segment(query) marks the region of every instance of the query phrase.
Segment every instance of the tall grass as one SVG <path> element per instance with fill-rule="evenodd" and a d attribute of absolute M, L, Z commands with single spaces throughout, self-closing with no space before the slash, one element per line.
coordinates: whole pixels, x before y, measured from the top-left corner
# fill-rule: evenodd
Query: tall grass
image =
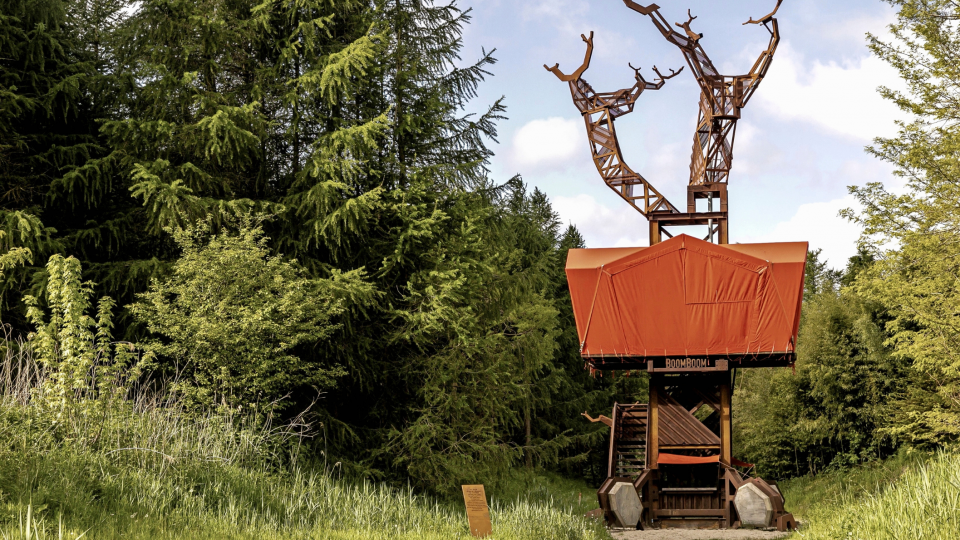
<path fill-rule="evenodd" d="M 920 467 L 930 458 L 931 454 L 906 448 L 885 460 L 869 462 L 855 468 L 834 470 L 814 475 L 809 475 L 781 481 L 778 485 L 785 495 L 787 509 L 802 521 L 808 521 L 808 517 L 816 508 L 826 506 L 836 506 L 841 504 L 841 494 L 873 494 L 894 483 L 906 473 Z"/>
<path fill-rule="evenodd" d="M 0 539 L 94 538 L 198 538 L 317 539 L 470 538 L 462 506 L 368 482 L 350 483 L 297 465 L 301 438 L 309 427 L 301 418 L 283 425 L 273 425 L 265 415 L 186 412 L 176 398 L 160 389 L 134 388 L 124 399 L 92 416 L 83 407 L 54 413 L 36 405 L 36 395 L 43 390 L 46 375 L 33 359 L 28 346 L 8 340 L 1 344 L 3 356 L 0 366 Z M 534 500 L 521 497 L 504 502 L 496 500 L 490 509 L 496 539 L 589 539 L 608 538 L 602 527 L 579 516 L 571 497 L 561 505 L 541 495 Z"/>
<path fill-rule="evenodd" d="M 883 465 L 845 475 L 837 473 L 815 482 L 801 481 L 787 484 L 784 490 L 789 502 L 791 495 L 808 501 L 803 492 L 814 493 L 820 501 L 804 507 L 803 520 L 805 526 L 795 534 L 796 538 L 815 540 L 839 539 L 860 540 L 954 540 L 960 538 L 960 454 L 941 452 L 932 457 L 923 458 L 917 455 L 903 454 Z"/>

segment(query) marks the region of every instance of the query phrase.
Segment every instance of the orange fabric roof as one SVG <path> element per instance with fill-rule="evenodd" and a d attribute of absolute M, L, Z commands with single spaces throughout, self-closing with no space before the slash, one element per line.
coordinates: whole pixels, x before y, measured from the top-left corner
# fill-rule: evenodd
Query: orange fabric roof
<path fill-rule="evenodd" d="M 794 352 L 800 312 L 807 243 L 715 245 L 684 234 L 648 248 L 570 249 L 566 268 L 583 356 L 620 356 L 641 357 L 727 355 Z"/>

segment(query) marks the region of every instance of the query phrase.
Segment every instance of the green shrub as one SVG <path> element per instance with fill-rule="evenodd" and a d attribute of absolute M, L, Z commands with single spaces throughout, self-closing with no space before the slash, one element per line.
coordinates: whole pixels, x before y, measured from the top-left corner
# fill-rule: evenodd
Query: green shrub
<path fill-rule="evenodd" d="M 262 228 L 251 218 L 243 218 L 237 231 L 212 234 L 210 221 L 172 233 L 183 254 L 173 265 L 171 276 L 153 281 L 148 292 L 139 295 L 139 301 L 130 307 L 133 313 L 158 339 L 145 343 L 145 348 L 172 362 L 176 373 L 182 376 L 174 385 L 193 405 L 258 408 L 283 405 L 283 396 L 292 388 L 307 386 L 329 387 L 346 372 L 339 366 L 305 362 L 294 351 L 299 346 L 309 346 L 328 337 L 339 326 L 335 319 L 344 311 L 344 300 L 370 298 L 373 290 L 365 281 L 362 269 L 349 272 L 331 270 L 327 279 L 309 279 L 296 261 L 270 255 Z"/>
<path fill-rule="evenodd" d="M 81 282 L 81 264 L 76 258 L 52 255 L 47 264 L 48 278 L 46 290 L 46 304 L 50 314 L 45 313 L 38 299 L 29 295 L 25 296 L 28 317 L 35 326 L 35 331 L 28 335 L 30 351 L 44 371 L 44 375 L 31 390 L 33 397 L 32 403 L 42 411 L 53 415 L 57 428 L 69 427 L 65 419 L 71 412 L 88 421 L 106 416 L 109 409 L 117 407 L 132 382 L 139 377 L 146 362 L 142 361 L 133 344 L 114 341 L 112 335 L 114 301 L 108 297 L 101 298 L 97 307 L 96 319 L 90 314 L 93 283 Z M 75 437 L 77 432 L 68 430 L 60 435 Z"/>

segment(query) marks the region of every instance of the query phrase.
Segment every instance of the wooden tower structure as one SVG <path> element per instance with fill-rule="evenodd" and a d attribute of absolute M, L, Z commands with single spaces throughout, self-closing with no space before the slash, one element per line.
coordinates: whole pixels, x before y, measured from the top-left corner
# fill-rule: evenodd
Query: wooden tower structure
<path fill-rule="evenodd" d="M 593 54 L 593 34 L 581 36 L 587 47 L 582 65 L 567 75 L 556 65 L 546 68 L 568 85 L 574 104 L 583 116 L 593 161 L 604 182 L 649 221 L 650 248 L 572 250 L 566 266 L 581 343 L 580 351 L 590 371 L 647 371 L 650 384 L 649 403 L 615 404 L 610 417 L 588 418 L 611 427 L 606 479 L 597 494 L 609 522 L 616 523 L 610 498 L 617 484 L 632 482 L 642 504 L 641 527 L 732 527 L 755 522 L 738 497 L 766 501 L 765 525 L 787 530 L 796 526 L 775 483 L 749 476 L 750 465 L 733 457 L 731 396 L 738 368 L 789 366 L 794 362 L 807 243 L 729 245 L 727 185 L 732 164 L 737 120 L 767 72 L 780 40 L 776 14 L 783 0 L 768 15 L 745 23 L 765 26 L 771 41 L 746 75 L 721 75 L 699 43 L 703 35 L 692 31 L 693 15 L 671 27 L 655 3 L 646 7 L 624 0 L 626 7 L 649 18 L 665 39 L 679 49 L 700 87 L 699 115 L 693 142 L 686 206 L 676 207 L 642 175 L 626 164 L 616 135 L 615 120 L 631 112 L 643 91 L 660 89 L 684 68 L 665 76 L 654 66 L 655 80 L 649 83 L 634 66 L 634 86 L 610 92 L 597 92 L 583 78 Z M 676 233 L 675 227 L 706 226 L 707 234 L 702 240 Z M 706 211 L 697 211 L 697 201 L 707 199 Z"/>

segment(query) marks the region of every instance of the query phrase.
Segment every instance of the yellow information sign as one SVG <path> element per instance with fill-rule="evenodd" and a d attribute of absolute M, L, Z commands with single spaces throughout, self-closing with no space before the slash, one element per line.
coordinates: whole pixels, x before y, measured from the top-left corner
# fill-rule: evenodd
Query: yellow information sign
<path fill-rule="evenodd" d="M 471 533 L 474 537 L 484 537 L 492 534 L 492 527 L 484 487 L 483 485 L 463 485 L 462 487 L 467 514 Z"/>

